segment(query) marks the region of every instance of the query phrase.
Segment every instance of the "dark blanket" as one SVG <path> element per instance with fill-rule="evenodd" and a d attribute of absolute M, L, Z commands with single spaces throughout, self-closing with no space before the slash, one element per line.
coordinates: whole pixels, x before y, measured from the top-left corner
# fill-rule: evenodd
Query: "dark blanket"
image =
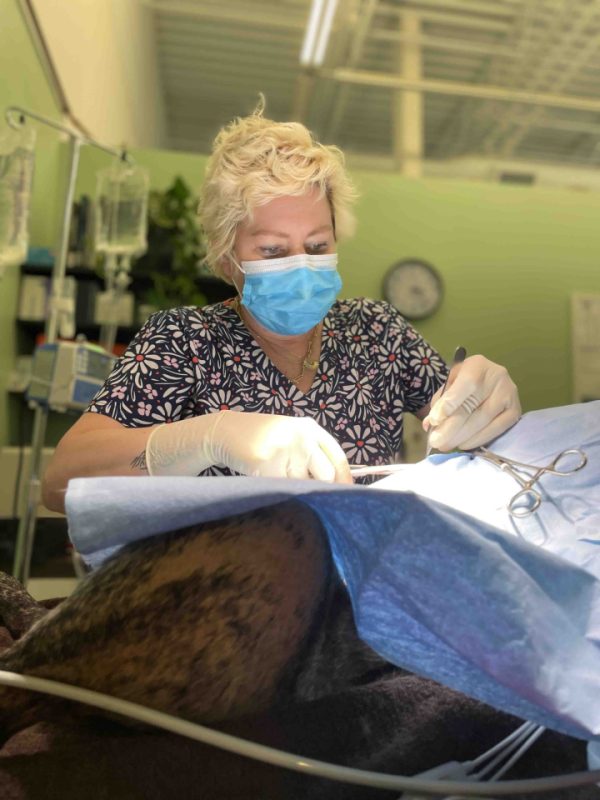
<path fill-rule="evenodd" d="M 142 730 L 90 713 L 83 716 L 74 706 L 68 706 L 59 720 L 42 718 L 6 741 L 0 753 L 0 797 L 4 800 L 181 800 L 201 797 L 210 800 L 318 800 L 372 800 L 397 798 L 399 794 L 311 778 L 240 757 L 162 731 Z M 410 775 L 451 759 L 463 760 L 479 754 L 518 726 L 521 722 L 426 679 L 402 673 L 391 673 L 344 692 L 280 709 L 277 713 L 235 720 L 219 727 L 228 732 L 308 756 L 357 767 Z M 585 769 L 585 743 L 547 731 L 508 777 L 534 777 Z M 5 613 L 10 615 L 10 631 L 26 628 L 32 621 L 30 611 L 3 597 Z M 585 787 L 543 796 L 576 800 L 600 799 L 600 789 Z M 4 652 L 14 639 L 6 626 L 0 629 L 0 646 Z"/>

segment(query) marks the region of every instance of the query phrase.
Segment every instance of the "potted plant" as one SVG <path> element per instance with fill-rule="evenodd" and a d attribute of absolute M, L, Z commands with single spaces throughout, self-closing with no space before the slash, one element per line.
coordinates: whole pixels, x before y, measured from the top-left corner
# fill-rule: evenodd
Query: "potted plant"
<path fill-rule="evenodd" d="M 148 248 L 146 253 L 135 261 L 132 267 L 133 288 L 142 303 L 156 310 L 188 305 L 203 306 L 207 301 L 206 295 L 200 290 L 199 277 L 207 272 L 201 268 L 205 253 L 196 216 L 197 200 L 184 180 L 178 176 L 166 191 L 150 191 L 148 207 Z"/>

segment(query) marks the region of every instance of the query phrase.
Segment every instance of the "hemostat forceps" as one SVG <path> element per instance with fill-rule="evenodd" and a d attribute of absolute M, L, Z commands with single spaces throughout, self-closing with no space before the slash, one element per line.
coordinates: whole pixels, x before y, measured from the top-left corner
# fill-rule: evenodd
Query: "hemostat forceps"
<path fill-rule="evenodd" d="M 479 447 L 470 453 L 485 459 L 513 477 L 522 488 L 510 499 L 507 509 L 513 517 L 526 517 L 534 513 L 542 503 L 542 493 L 534 487 L 544 473 L 560 476 L 566 476 L 574 473 L 585 467 L 588 461 L 586 453 L 577 447 L 561 451 L 547 466 L 539 466 L 527 464 L 505 457 L 496 454 L 484 447 Z"/>
<path fill-rule="evenodd" d="M 360 465 L 350 465 L 350 472 L 353 477 L 360 477 L 370 475 L 389 475 L 407 469 L 407 463 L 398 463 L 396 464 L 390 464 L 366 466 Z"/>

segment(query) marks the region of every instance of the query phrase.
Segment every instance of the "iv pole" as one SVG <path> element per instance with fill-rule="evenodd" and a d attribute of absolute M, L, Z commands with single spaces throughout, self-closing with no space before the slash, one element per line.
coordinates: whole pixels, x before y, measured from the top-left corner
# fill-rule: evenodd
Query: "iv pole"
<path fill-rule="evenodd" d="M 58 249 L 51 276 L 51 284 L 49 310 L 45 326 L 45 338 L 47 343 L 55 343 L 57 336 L 59 311 L 65 277 L 72 209 L 81 145 L 92 146 L 129 161 L 126 153 L 103 145 L 49 118 L 15 106 L 6 109 L 5 116 L 7 123 L 16 130 L 25 124 L 27 117 L 69 136 L 70 152 L 68 182 Z M 40 478 L 41 457 L 45 439 L 49 410 L 48 406 L 35 403 L 30 457 L 28 471 L 26 507 L 19 521 L 13 566 L 13 574 L 23 585 L 27 584 L 29 577 L 41 483 Z"/>

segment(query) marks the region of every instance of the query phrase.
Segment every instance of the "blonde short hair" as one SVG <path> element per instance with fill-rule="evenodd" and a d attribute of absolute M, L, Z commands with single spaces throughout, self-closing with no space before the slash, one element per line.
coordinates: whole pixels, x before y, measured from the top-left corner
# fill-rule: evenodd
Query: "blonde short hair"
<path fill-rule="evenodd" d="M 278 197 L 303 195 L 316 187 L 329 200 L 337 239 L 352 235 L 354 228 L 354 218 L 351 207 L 356 197 L 356 191 L 345 169 L 343 153 L 337 147 L 321 145 L 304 125 L 293 122 L 277 123 L 263 116 L 264 101 L 262 101 L 250 116 L 236 119 L 220 131 L 215 140 L 212 154 L 207 165 L 205 180 L 201 188 L 199 211 L 206 240 L 206 261 L 218 276 L 226 279 L 222 269 L 222 263 L 232 256 L 238 225 L 252 217 L 252 210 Z"/>

